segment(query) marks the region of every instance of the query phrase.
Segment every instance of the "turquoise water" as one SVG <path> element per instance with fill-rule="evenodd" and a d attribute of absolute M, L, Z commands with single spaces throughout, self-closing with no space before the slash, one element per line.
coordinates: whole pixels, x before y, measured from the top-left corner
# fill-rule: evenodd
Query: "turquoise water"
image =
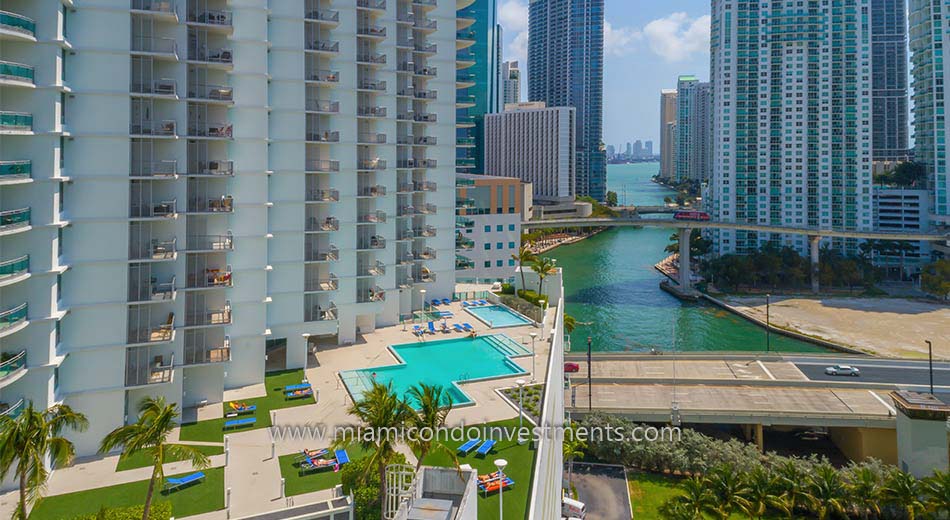
<path fill-rule="evenodd" d="M 527 325 L 533 322 L 503 306 L 493 305 L 489 306 L 468 307 L 465 310 L 484 323 L 492 328 L 502 328 L 506 327 Z"/>
<path fill-rule="evenodd" d="M 414 384 L 423 383 L 442 386 L 448 393 L 454 404 L 469 404 L 473 402 L 455 383 L 462 381 L 468 381 L 526 374 L 518 365 L 511 361 L 512 356 L 530 355 L 530 351 L 504 334 L 470 337 L 420 342 L 392 346 L 391 348 L 404 363 L 356 370 L 344 371 L 340 374 L 352 397 L 358 400 L 364 391 L 370 387 L 373 379 L 384 385 L 392 384 L 394 390 L 397 394 L 408 398 L 408 391 Z"/>
<path fill-rule="evenodd" d="M 579 324 L 571 336 L 574 351 L 585 349 L 588 335 L 592 340 L 592 349 L 598 351 L 648 351 L 652 349 L 686 351 L 762 351 L 766 349 L 766 335 L 764 330 L 719 308 L 703 304 L 684 304 L 658 288 L 663 277 L 652 266 L 669 254 L 663 250 L 669 244 L 670 230 L 650 228 L 624 228 L 607 231 L 589 239 L 553 250 L 549 254 L 564 271 L 566 310 Z M 608 188 L 619 193 L 622 186 L 626 188 L 627 204 L 655 205 L 674 192 L 649 181 L 659 168 L 657 163 L 608 165 Z M 811 344 L 772 334 L 771 348 L 778 351 L 813 352 L 825 350 Z"/>

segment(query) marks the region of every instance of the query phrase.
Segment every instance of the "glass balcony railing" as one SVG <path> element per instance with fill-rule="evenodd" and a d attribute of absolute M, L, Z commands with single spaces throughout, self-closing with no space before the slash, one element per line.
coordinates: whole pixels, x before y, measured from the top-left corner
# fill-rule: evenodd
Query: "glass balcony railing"
<path fill-rule="evenodd" d="M 166 78 L 146 82 L 133 81 L 130 86 L 130 91 L 134 93 L 173 96 L 177 95 L 177 83 L 174 79 Z"/>
<path fill-rule="evenodd" d="M 232 273 L 229 266 L 224 268 L 208 268 L 201 270 L 191 272 L 188 276 L 188 288 L 216 288 L 231 287 L 233 284 Z"/>
<path fill-rule="evenodd" d="M 381 185 L 375 185 L 371 186 L 358 187 L 358 196 L 363 197 L 381 197 L 386 196 L 387 190 L 385 186 Z"/>
<path fill-rule="evenodd" d="M 310 142 L 317 142 L 336 143 L 340 141 L 340 135 L 338 131 L 333 131 L 307 130 L 306 136 L 306 140 Z"/>
<path fill-rule="evenodd" d="M 430 283 L 436 281 L 436 274 L 426 270 L 413 274 L 413 281 L 416 283 Z"/>
<path fill-rule="evenodd" d="M 358 217 L 358 222 L 361 223 L 377 224 L 378 223 L 385 223 L 387 219 L 387 213 L 381 210 L 377 210 L 361 214 Z"/>
<path fill-rule="evenodd" d="M 0 161 L 0 181 L 27 179 L 31 178 L 32 170 L 32 165 L 30 160 L 20 160 L 16 161 Z"/>
<path fill-rule="evenodd" d="M 196 309 L 187 313 L 185 317 L 185 326 L 200 326 L 223 325 L 232 323 L 231 316 L 231 306 L 227 302 L 224 307 L 219 309 Z"/>
<path fill-rule="evenodd" d="M 148 302 L 169 301 L 174 300 L 176 292 L 176 278 L 172 276 L 165 281 L 160 282 L 155 279 L 143 280 L 130 280 L 127 301 L 131 303 L 134 302 Z"/>
<path fill-rule="evenodd" d="M 421 226 L 413 228 L 413 234 L 414 238 L 422 238 L 435 237 L 437 234 L 437 229 L 433 226 Z"/>
<path fill-rule="evenodd" d="M 188 212 L 193 213 L 229 213 L 234 211 L 233 197 L 229 195 L 223 195 L 219 197 L 193 197 L 189 199 L 188 208 Z"/>
<path fill-rule="evenodd" d="M 214 101 L 233 101 L 233 87 L 227 86 L 208 84 L 195 84 L 189 86 L 188 98 L 199 99 Z"/>
<path fill-rule="evenodd" d="M 386 245 L 386 239 L 379 235 L 374 235 L 370 237 L 364 237 L 357 242 L 357 250 L 372 250 L 385 249 Z"/>
<path fill-rule="evenodd" d="M 305 19 L 310 20 L 321 21 L 335 23 L 339 23 L 339 11 L 323 9 L 316 9 L 305 12 Z"/>
<path fill-rule="evenodd" d="M 437 53 L 438 45 L 434 43 L 420 42 L 415 42 L 413 48 L 416 52 L 429 54 L 433 54 Z"/>
<path fill-rule="evenodd" d="M 385 291 L 381 288 L 377 286 L 372 286 L 374 287 L 358 290 L 357 303 L 367 303 L 385 301 Z"/>
<path fill-rule="evenodd" d="M 15 131 L 32 131 L 33 118 L 32 114 L 27 113 L 4 111 L 0 111 L 0 130 Z"/>
<path fill-rule="evenodd" d="M 178 52 L 177 43 L 175 39 L 171 38 L 145 37 L 141 36 L 133 36 L 131 44 L 131 51 L 144 53 L 155 54 L 172 55 L 177 56 Z"/>
<path fill-rule="evenodd" d="M 130 174 L 133 177 L 172 177 L 178 174 L 177 165 L 177 161 L 173 159 L 148 162 L 143 162 L 133 157 Z"/>
<path fill-rule="evenodd" d="M 309 262 L 314 262 L 339 261 L 339 249 L 333 245 L 323 247 L 317 247 L 306 251 L 305 260 Z"/>
<path fill-rule="evenodd" d="M 189 163 L 188 174 L 214 176 L 233 176 L 234 172 L 234 168 L 233 161 L 227 160 L 211 160 L 207 161 L 193 161 Z"/>
<path fill-rule="evenodd" d="M 154 343 L 158 343 L 171 341 L 174 336 L 174 313 L 169 313 L 165 322 L 154 326 L 133 326 L 128 329 L 127 334 L 127 344 Z"/>
<path fill-rule="evenodd" d="M 165 120 L 161 121 L 144 121 L 130 124 L 130 135 L 146 135 L 168 137 L 175 136 L 177 131 L 177 125 L 175 120 Z"/>
<path fill-rule="evenodd" d="M 456 238 L 456 249 L 460 249 L 469 250 L 474 248 L 475 242 L 469 238 L 458 235 Z"/>
<path fill-rule="evenodd" d="M 314 321 L 332 321 L 337 319 L 337 308 L 331 300 L 328 307 L 324 307 L 318 304 L 306 307 L 305 310 L 305 321 L 311 322 Z"/>
<path fill-rule="evenodd" d="M 385 91 L 387 86 L 386 81 L 380 80 L 374 80 L 364 79 L 359 82 L 358 87 L 359 89 L 377 91 Z"/>
<path fill-rule="evenodd" d="M 357 0 L 357 7 L 360 8 L 380 10 L 386 10 L 386 0 Z"/>
<path fill-rule="evenodd" d="M 172 217 L 177 214 L 177 201 L 173 199 L 155 202 L 134 202 L 130 204 L 130 218 L 161 218 Z"/>
<path fill-rule="evenodd" d="M 174 353 L 169 356 L 159 355 L 149 359 L 145 359 L 141 356 L 131 354 L 135 349 L 128 349 L 126 371 L 125 386 L 129 387 L 168 383 L 171 382 L 174 371 Z"/>
<path fill-rule="evenodd" d="M 360 159 L 357 164 L 357 170 L 385 170 L 387 167 L 387 163 L 384 159 L 375 158 L 373 159 Z"/>
<path fill-rule="evenodd" d="M 335 189 L 330 189 L 312 188 L 307 190 L 306 197 L 306 201 L 311 202 L 338 202 L 340 199 L 339 191 Z"/>
<path fill-rule="evenodd" d="M 25 255 L 11 260 L 0 262 L 0 280 L 11 277 L 13 277 L 30 272 L 29 271 L 30 265 L 30 259 L 29 255 Z"/>
<path fill-rule="evenodd" d="M 233 51 L 229 48 L 208 49 L 202 48 L 189 53 L 189 60 L 194 61 L 216 64 L 223 64 L 228 65 L 233 63 Z"/>
<path fill-rule="evenodd" d="M 156 13 L 166 13 L 171 14 L 176 12 L 176 2 L 173 0 L 132 0 L 131 5 L 132 10 L 146 11 Z"/>
<path fill-rule="evenodd" d="M 28 65 L 5 61 L 0 61 L 0 79 L 7 79 L 20 81 L 24 81 L 30 83 L 34 83 L 34 68 Z"/>
<path fill-rule="evenodd" d="M 177 238 L 162 240 L 156 239 L 146 240 L 142 240 L 136 243 L 130 242 L 129 249 L 129 256 L 130 260 L 150 260 L 154 261 L 174 259 L 177 251 Z"/>
<path fill-rule="evenodd" d="M 456 228 L 473 228 L 475 224 L 474 220 L 463 217 L 456 216 Z"/>
<path fill-rule="evenodd" d="M 335 160 L 323 160 L 318 159 L 314 160 L 306 160 L 305 169 L 308 172 L 326 173 L 339 172 L 339 161 Z"/>
<path fill-rule="evenodd" d="M 337 276 L 331 273 L 328 277 L 307 277 L 305 280 L 305 291 L 309 292 L 328 291 L 334 291 L 338 290 L 338 280 Z"/>
<path fill-rule="evenodd" d="M 386 37 L 386 29 L 384 26 L 372 25 L 361 26 L 363 25 L 357 27 L 357 35 L 363 36 L 376 37 Z"/>
<path fill-rule="evenodd" d="M 29 18 L 15 13 L 4 11 L 0 11 L 0 27 L 9 30 L 32 36 L 35 34 L 35 22 Z"/>
<path fill-rule="evenodd" d="M 431 248 L 427 247 L 425 249 L 413 251 L 413 258 L 416 260 L 433 260 L 437 258 L 437 254 L 435 250 Z"/>
<path fill-rule="evenodd" d="M 433 77 L 437 75 L 438 68 L 433 66 L 425 66 L 421 67 L 417 67 L 413 69 L 413 73 L 418 76 L 422 76 Z"/>
<path fill-rule="evenodd" d="M 305 107 L 307 111 L 330 113 L 338 113 L 340 109 L 339 106 L 339 102 L 330 100 L 310 99 L 305 99 Z"/>
<path fill-rule="evenodd" d="M 234 249 L 234 245 L 233 234 L 229 233 L 220 235 L 189 235 L 186 239 L 186 249 L 191 252 L 200 251 L 209 251 L 213 252 L 222 251 L 230 251 Z"/>
<path fill-rule="evenodd" d="M 183 352 L 185 365 L 190 365 L 229 362 L 231 360 L 230 343 L 230 338 L 226 337 L 217 345 L 210 346 L 202 345 L 191 345 L 185 344 Z"/>
<path fill-rule="evenodd" d="M 188 135 L 195 137 L 203 137 L 229 139 L 233 138 L 233 125 L 229 123 L 191 123 L 188 127 Z"/>
<path fill-rule="evenodd" d="M 310 217 L 307 222 L 306 231 L 311 232 L 321 232 L 319 231 L 327 232 L 338 231 L 340 227 L 339 219 L 332 217 L 321 218 L 315 217 Z"/>
<path fill-rule="evenodd" d="M 384 144 L 387 142 L 387 138 L 386 134 L 382 133 L 358 133 L 357 144 Z"/>
<path fill-rule="evenodd" d="M 189 12 L 188 22 L 227 27 L 233 26 L 232 15 L 231 11 L 219 10 L 196 9 L 196 10 Z"/>
<path fill-rule="evenodd" d="M 428 192 L 433 192 L 437 191 L 437 183 L 433 181 L 415 181 L 413 184 L 413 191 Z"/>
<path fill-rule="evenodd" d="M 463 270 L 474 269 L 475 265 L 474 261 L 462 256 L 456 255 L 456 270 Z"/>
<path fill-rule="evenodd" d="M 9 356 L 5 353 L 0 359 L 0 381 L 1 381 L 12 374 L 26 367 L 27 356 L 25 350 L 21 350 L 19 353 Z"/>
<path fill-rule="evenodd" d="M 16 326 L 26 321 L 28 313 L 28 303 L 22 303 L 22 304 L 2 312 L 0 312 L 0 332 Z"/>
<path fill-rule="evenodd" d="M 339 51 L 340 41 L 322 40 L 316 40 L 307 43 L 306 48 L 308 50 L 332 53 L 338 53 Z"/>
<path fill-rule="evenodd" d="M 385 54 L 364 52 L 357 55 L 357 62 L 363 63 L 378 64 L 387 64 L 387 57 Z"/>
<path fill-rule="evenodd" d="M 20 399 L 13 403 L 0 402 L 0 414 L 12 418 L 10 419 L 15 419 L 19 416 L 23 409 L 25 405 L 25 399 Z"/>
<path fill-rule="evenodd" d="M 413 28 L 419 30 L 436 30 L 438 26 L 437 20 L 431 19 L 416 19 L 414 21 Z"/>
<path fill-rule="evenodd" d="M 317 71 L 309 72 L 306 76 L 306 80 L 329 83 L 339 83 L 339 72 L 330 70 L 319 70 Z"/>
<path fill-rule="evenodd" d="M 20 209 L 4 211 L 0 212 L 0 231 L 7 231 L 18 228 L 30 226 L 31 208 L 22 208 Z"/>
<path fill-rule="evenodd" d="M 386 107 L 382 106 L 362 106 L 358 108 L 357 114 L 362 117 L 386 117 L 387 111 Z"/>

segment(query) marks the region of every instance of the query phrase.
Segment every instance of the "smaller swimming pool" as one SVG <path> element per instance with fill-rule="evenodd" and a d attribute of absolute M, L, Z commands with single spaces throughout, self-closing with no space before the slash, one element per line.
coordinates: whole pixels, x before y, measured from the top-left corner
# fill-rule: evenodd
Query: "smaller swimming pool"
<path fill-rule="evenodd" d="M 500 305 L 489 305 L 487 306 L 477 306 L 464 308 L 466 311 L 471 314 L 477 319 L 492 328 L 501 328 L 528 325 L 534 322 L 504 306 Z"/>

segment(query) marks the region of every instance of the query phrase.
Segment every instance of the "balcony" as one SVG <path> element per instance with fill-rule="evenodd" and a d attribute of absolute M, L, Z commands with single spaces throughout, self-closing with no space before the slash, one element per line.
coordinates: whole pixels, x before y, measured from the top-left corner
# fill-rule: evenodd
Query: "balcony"
<path fill-rule="evenodd" d="M 184 326 L 188 327 L 197 327 L 226 325 L 232 323 L 232 317 L 230 304 L 226 303 L 224 307 L 220 309 L 197 309 L 186 314 Z"/>
<path fill-rule="evenodd" d="M 386 245 L 386 241 L 385 238 L 379 235 L 375 235 L 368 237 L 364 237 L 358 240 L 356 250 L 376 250 L 385 249 Z"/>
<path fill-rule="evenodd" d="M 357 0 L 357 9 L 364 9 L 380 11 L 385 11 L 386 7 L 386 0 Z"/>
<path fill-rule="evenodd" d="M 307 277 L 305 280 L 305 284 L 304 288 L 305 292 L 324 292 L 337 291 L 339 283 L 337 276 L 331 273 L 328 277 Z"/>
<path fill-rule="evenodd" d="M 316 247 L 307 251 L 306 250 L 305 261 L 310 262 L 333 262 L 339 260 L 339 249 L 333 245 L 325 247 Z"/>
<path fill-rule="evenodd" d="M 128 297 L 127 301 L 130 303 L 146 303 L 167 301 L 171 301 L 175 299 L 176 291 L 176 279 L 173 275 L 167 282 L 159 282 L 154 277 L 148 280 L 130 280 L 128 291 Z"/>
<path fill-rule="evenodd" d="M 413 283 L 431 283 L 436 281 L 436 274 L 428 271 L 429 270 L 425 270 L 420 272 L 413 275 Z"/>
<path fill-rule="evenodd" d="M 456 255 L 456 270 L 467 270 L 475 268 L 475 262 L 463 256 Z"/>
<path fill-rule="evenodd" d="M 172 239 L 158 240 L 160 239 L 143 240 L 137 244 L 130 242 L 129 260 L 138 261 L 153 261 L 172 260 L 176 258 L 177 254 L 177 237 L 170 238 Z"/>
<path fill-rule="evenodd" d="M 12 404 L 5 402 L 0 402 L 0 415 L 6 416 L 12 419 L 16 419 L 22 411 L 25 405 L 25 400 L 22 398 Z"/>
<path fill-rule="evenodd" d="M 233 201 L 233 197 L 229 195 L 223 195 L 215 198 L 199 197 L 195 197 L 189 198 L 188 209 L 188 213 L 232 213 L 234 210 Z"/>
<path fill-rule="evenodd" d="M 433 226 L 426 225 L 428 226 L 421 226 L 413 228 L 413 238 L 422 238 L 435 237 L 437 234 L 437 229 Z"/>
<path fill-rule="evenodd" d="M 332 173 L 339 172 L 339 161 L 335 160 L 324 160 L 317 159 L 313 160 L 307 160 L 305 164 L 305 171 L 308 173 Z"/>
<path fill-rule="evenodd" d="M 32 39 L 35 35 L 35 22 L 31 18 L 7 11 L 0 11 L 0 30 L 5 32 L 23 36 Z"/>
<path fill-rule="evenodd" d="M 398 229 L 396 233 L 396 241 L 403 241 L 412 240 L 414 237 L 413 229 L 409 228 L 402 229 Z"/>
<path fill-rule="evenodd" d="M 307 130 L 306 137 L 306 141 L 310 142 L 325 143 L 338 143 L 340 140 L 340 135 L 338 131 L 333 131 Z"/>
<path fill-rule="evenodd" d="M 438 96 L 437 91 L 433 90 L 415 90 L 413 93 L 413 97 L 418 100 L 436 100 Z"/>
<path fill-rule="evenodd" d="M 415 20 L 414 13 L 410 10 L 406 11 L 397 13 L 397 23 L 402 24 L 413 24 Z"/>
<path fill-rule="evenodd" d="M 456 187 L 459 188 L 471 187 L 476 185 L 476 181 L 472 178 L 458 177 L 456 179 Z"/>
<path fill-rule="evenodd" d="M 30 263 L 30 259 L 29 255 L 25 255 L 11 260 L 0 262 L 0 283 L 4 282 L 23 275 L 29 273 Z"/>
<path fill-rule="evenodd" d="M 475 120 L 473 116 L 457 116 L 456 121 L 456 126 L 459 128 L 473 128 L 475 125 Z"/>
<path fill-rule="evenodd" d="M 431 19 L 414 19 L 413 29 L 418 30 L 424 33 L 430 33 L 438 29 L 438 24 L 437 20 Z"/>
<path fill-rule="evenodd" d="M 339 11 L 324 9 L 313 9 L 306 12 L 304 16 L 307 21 L 319 22 L 331 25 L 335 25 L 339 23 Z"/>
<path fill-rule="evenodd" d="M 132 10 L 156 14 L 163 14 L 175 17 L 177 20 L 176 7 L 176 2 L 173 0 L 132 0 L 131 5 Z"/>
<path fill-rule="evenodd" d="M 138 327 L 130 326 L 127 332 L 127 344 L 159 343 L 172 341 L 174 337 L 174 313 L 170 312 L 165 322 L 156 326 L 148 326 Z"/>
<path fill-rule="evenodd" d="M 418 67 L 413 70 L 413 74 L 417 76 L 430 77 L 435 77 L 437 74 L 437 67 L 429 67 L 426 66 L 422 67 Z"/>
<path fill-rule="evenodd" d="M 172 38 L 144 37 L 139 36 L 132 36 L 131 49 L 132 54 L 144 54 L 160 58 L 178 60 L 178 49 L 176 40 Z"/>
<path fill-rule="evenodd" d="M 339 113 L 340 108 L 339 106 L 339 102 L 330 100 L 310 99 L 305 99 L 305 111 L 312 112 L 330 114 L 334 114 Z"/>
<path fill-rule="evenodd" d="M 406 159 L 397 161 L 397 167 L 401 169 L 424 169 L 437 167 L 437 161 L 434 159 Z"/>
<path fill-rule="evenodd" d="M 474 168 L 476 164 L 475 158 L 471 157 L 458 157 L 456 160 L 456 168 Z"/>
<path fill-rule="evenodd" d="M 387 32 L 385 26 L 373 25 L 361 25 L 357 27 L 357 35 L 361 37 L 367 37 L 376 39 L 380 39 L 385 38 Z"/>
<path fill-rule="evenodd" d="M 456 219 L 456 229 L 469 229 L 473 228 L 475 224 L 474 220 L 463 217 L 457 216 Z"/>
<path fill-rule="evenodd" d="M 413 184 L 413 191 L 422 192 L 433 192 L 437 191 L 437 183 L 433 181 L 415 181 Z"/>
<path fill-rule="evenodd" d="M 397 185 L 397 194 L 411 194 L 414 190 L 414 186 L 412 182 L 402 182 Z"/>
<path fill-rule="evenodd" d="M 311 217 L 307 220 L 306 231 L 311 232 L 331 232 L 338 231 L 340 227 L 340 224 L 338 219 L 334 217 L 327 217 L 322 219 L 317 217 Z"/>
<path fill-rule="evenodd" d="M 221 252 L 232 251 L 234 248 L 233 234 L 230 233 L 221 235 L 189 235 L 186 239 L 186 250 L 193 253 L 198 252 Z"/>
<path fill-rule="evenodd" d="M 433 113 L 417 113 L 413 115 L 413 121 L 419 123 L 437 123 L 437 114 Z"/>
<path fill-rule="evenodd" d="M 173 218 L 177 216 L 177 201 L 174 199 L 155 202 L 132 202 L 130 205 L 130 218 L 138 219 L 161 218 Z"/>
<path fill-rule="evenodd" d="M 456 249 L 461 250 L 470 250 L 474 248 L 475 242 L 472 240 L 459 234 L 456 237 Z"/>
<path fill-rule="evenodd" d="M 4 211 L 0 212 L 0 234 L 5 234 L 18 229 L 24 229 L 29 227 L 31 222 L 31 208 L 24 208 Z"/>
<path fill-rule="evenodd" d="M 430 203 L 420 204 L 422 205 L 417 206 L 417 212 L 424 215 L 437 214 L 437 209 L 435 205 Z"/>
<path fill-rule="evenodd" d="M 374 286 L 370 288 L 358 291 L 357 298 L 357 303 L 368 303 L 385 301 L 385 292 L 380 286 Z"/>
<path fill-rule="evenodd" d="M 319 304 L 310 306 L 305 308 L 305 314 L 304 319 L 309 322 L 318 321 L 333 321 L 337 319 L 337 308 L 333 302 L 331 301 L 328 308 L 322 308 Z"/>
<path fill-rule="evenodd" d="M 431 248 L 427 247 L 420 250 L 413 251 L 413 256 L 414 260 L 432 260 L 436 259 L 437 255 L 436 251 Z"/>
<path fill-rule="evenodd" d="M 317 39 L 307 43 L 306 50 L 325 54 L 339 54 L 339 41 Z"/>
<path fill-rule="evenodd" d="M 25 350 L 21 350 L 20 352 L 9 356 L 5 352 L 0 363 L 0 383 L 3 383 L 6 379 L 10 378 L 15 374 L 26 370 L 27 355 Z"/>
<path fill-rule="evenodd" d="M 14 161 L 0 161 L 0 184 L 20 182 L 26 180 L 31 179 L 32 175 L 32 164 L 30 160 L 16 160 Z"/>
<path fill-rule="evenodd" d="M 151 361 L 141 359 L 141 356 L 130 351 L 135 349 L 129 349 L 127 352 L 127 359 L 125 383 L 125 387 L 133 387 L 168 383 L 172 381 L 174 370 L 174 354 L 168 355 L 166 363 L 166 356 L 159 355 L 154 357 Z"/>
<path fill-rule="evenodd" d="M 474 107 L 476 103 L 476 99 L 474 95 L 457 95 L 456 100 L 456 108 L 461 109 Z"/>
<path fill-rule="evenodd" d="M 176 120 L 165 120 L 161 121 L 146 121 L 130 124 L 130 135 L 133 137 L 169 137 L 173 138 L 177 136 L 176 125 Z"/>
<path fill-rule="evenodd" d="M 233 276 L 229 265 L 223 269 L 217 268 L 208 268 L 195 272 L 189 273 L 187 288 L 192 289 L 219 288 L 228 288 L 233 286 Z"/>
<path fill-rule="evenodd" d="M 339 72 L 330 70 L 319 70 L 311 72 L 306 75 L 306 80 L 319 83 L 334 84 L 339 84 Z"/>
<path fill-rule="evenodd" d="M 150 82 L 132 82 L 130 86 L 130 92 L 137 94 L 147 95 L 157 97 L 166 97 L 173 98 L 177 97 L 177 83 L 174 79 L 166 78 L 154 80 Z"/>
<path fill-rule="evenodd" d="M 34 68 L 28 65 L 12 62 L 4 61 L 0 61 L 0 82 L 10 84 L 19 84 L 34 85 Z"/>
<path fill-rule="evenodd" d="M 176 160 L 166 160 L 147 162 L 140 162 L 134 157 L 132 158 L 130 176 L 138 178 L 174 178 L 178 173 Z"/>
<path fill-rule="evenodd" d="M 456 198 L 456 208 L 464 208 L 462 209 L 470 208 L 474 208 L 476 204 L 476 200 L 469 198 Z"/>
<path fill-rule="evenodd" d="M 438 46 L 434 43 L 422 42 L 414 42 L 413 48 L 414 52 L 422 54 L 428 54 L 433 55 L 437 53 Z"/>
<path fill-rule="evenodd" d="M 384 144 L 387 142 L 387 138 L 386 134 L 382 133 L 358 133 L 357 144 L 367 144 L 371 145 L 380 144 Z"/>
<path fill-rule="evenodd" d="M 472 67 L 476 64 L 476 59 L 475 54 L 469 51 L 464 52 L 458 52 L 456 55 L 456 60 L 457 70 L 461 70 Z"/>
<path fill-rule="evenodd" d="M 0 131 L 10 133 L 16 133 L 31 132 L 32 128 L 33 118 L 32 114 L 28 113 L 5 111 L 0 111 Z"/>
<path fill-rule="evenodd" d="M 387 190 L 385 186 L 381 185 L 375 185 L 371 186 L 360 187 L 357 192 L 357 197 L 366 197 L 370 198 L 375 197 L 383 197 L 387 195 Z"/>
<path fill-rule="evenodd" d="M 329 189 L 313 188 L 306 191 L 306 202 L 338 202 L 340 199 L 339 191 L 335 189 Z"/>
<path fill-rule="evenodd" d="M 184 356 L 184 365 L 196 365 L 227 362 L 231 361 L 230 338 L 225 337 L 219 346 L 189 345 L 185 344 L 183 352 Z"/>
<path fill-rule="evenodd" d="M 374 264 L 369 265 L 359 266 L 357 270 L 357 276 L 363 277 L 374 276 L 384 276 L 386 273 L 386 268 L 385 264 L 377 260 Z"/>
<path fill-rule="evenodd" d="M 233 135 L 233 125 L 228 123 L 190 123 L 188 129 L 188 138 L 232 139 Z"/>
<path fill-rule="evenodd" d="M 357 55 L 357 62 L 362 64 L 379 65 L 383 65 L 387 63 L 387 57 L 385 54 L 377 53 L 362 52 Z"/>
<path fill-rule="evenodd" d="M 475 147 L 475 137 L 459 137 L 455 140 L 458 147 Z"/>
<path fill-rule="evenodd" d="M 362 117 L 385 118 L 387 113 L 386 107 L 382 106 L 359 106 L 357 113 L 358 116 Z"/>
<path fill-rule="evenodd" d="M 188 98 L 194 100 L 199 100 L 215 102 L 224 102 L 228 103 L 233 102 L 233 87 L 227 86 L 208 84 L 196 84 L 189 86 Z"/>
<path fill-rule="evenodd" d="M 214 49 L 200 48 L 189 54 L 189 61 L 211 65 L 216 65 L 231 66 L 233 63 L 233 51 L 228 48 L 218 48 Z"/>
<path fill-rule="evenodd" d="M 188 17 L 188 23 L 193 24 L 199 24 L 208 26 L 225 28 L 230 29 L 233 25 L 232 14 L 230 11 L 220 10 L 196 9 L 189 12 Z"/>
<path fill-rule="evenodd" d="M 387 215 L 383 210 L 377 210 L 366 213 L 361 213 L 358 217 L 358 223 L 368 224 L 372 224 L 385 223 L 387 219 Z"/>
<path fill-rule="evenodd" d="M 387 169 L 387 164 L 385 160 L 377 158 L 372 159 L 359 159 L 357 165 L 357 169 L 363 171 L 378 171 Z"/>
<path fill-rule="evenodd" d="M 234 175 L 234 166 L 233 161 L 227 160 L 211 160 L 207 161 L 195 161 L 190 163 L 187 175 L 192 176 L 230 177 Z"/>
<path fill-rule="evenodd" d="M 381 80 L 361 79 L 358 84 L 358 89 L 365 90 L 380 92 L 385 92 L 387 87 L 387 81 Z"/>
<path fill-rule="evenodd" d="M 413 145 L 420 146 L 432 146 L 437 145 L 437 138 L 434 136 L 416 136 L 413 140 Z"/>
<path fill-rule="evenodd" d="M 420 8 L 425 11 L 429 10 L 437 6 L 437 0 L 412 0 L 412 6 Z"/>
<path fill-rule="evenodd" d="M 397 277 L 397 287 L 401 289 L 405 289 L 413 287 L 413 281 L 411 276 L 407 277 Z"/>

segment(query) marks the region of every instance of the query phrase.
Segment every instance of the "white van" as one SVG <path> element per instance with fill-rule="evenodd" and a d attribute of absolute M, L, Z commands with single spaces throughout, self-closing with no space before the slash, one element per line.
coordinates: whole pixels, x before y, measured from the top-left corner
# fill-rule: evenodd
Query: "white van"
<path fill-rule="evenodd" d="M 576 518 L 583 520 L 586 515 L 586 507 L 584 503 L 565 496 L 562 499 L 562 517 L 572 519 Z"/>

